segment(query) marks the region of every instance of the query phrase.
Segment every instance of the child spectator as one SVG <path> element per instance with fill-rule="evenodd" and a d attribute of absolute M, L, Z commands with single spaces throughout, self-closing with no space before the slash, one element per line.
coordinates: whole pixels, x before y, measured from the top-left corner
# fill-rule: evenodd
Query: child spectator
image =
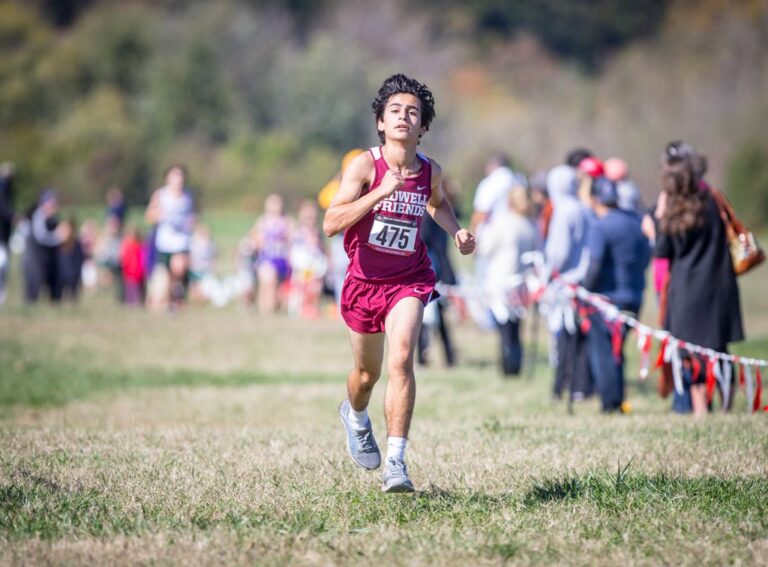
<path fill-rule="evenodd" d="M 136 226 L 129 226 L 123 239 L 120 251 L 120 262 L 122 273 L 124 296 L 124 301 L 127 305 L 138 306 L 143 304 L 145 292 L 145 281 L 146 275 L 145 266 L 144 249 L 141 236 Z"/>
<path fill-rule="evenodd" d="M 123 301 L 123 294 L 120 256 L 121 244 L 120 227 L 119 220 L 113 216 L 109 216 L 106 220 L 104 228 L 96 243 L 95 250 L 95 257 L 97 264 L 101 269 L 100 280 L 105 286 L 115 286 L 116 297 L 119 303 Z"/>
<path fill-rule="evenodd" d="M 288 304 L 288 309 L 291 314 L 307 318 L 315 318 L 319 316 L 319 298 L 322 291 L 323 279 L 327 270 L 327 263 L 323 247 L 321 234 L 319 229 L 317 209 L 312 201 L 306 200 L 300 204 L 298 214 L 298 222 L 293 234 L 290 256 L 291 270 L 291 285 Z"/>

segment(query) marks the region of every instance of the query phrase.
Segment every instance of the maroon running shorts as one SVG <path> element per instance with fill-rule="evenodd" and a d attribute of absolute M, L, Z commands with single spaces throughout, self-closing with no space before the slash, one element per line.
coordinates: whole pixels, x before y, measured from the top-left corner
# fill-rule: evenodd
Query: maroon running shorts
<path fill-rule="evenodd" d="M 414 281 L 416 283 L 372 283 L 360 280 L 348 274 L 345 279 L 341 295 L 340 308 L 341 314 L 348 327 L 357 333 L 366 334 L 383 333 L 386 318 L 397 302 L 406 297 L 414 297 L 418 299 L 425 305 L 429 302 L 431 298 L 436 297 L 434 272 L 430 271 Z"/>

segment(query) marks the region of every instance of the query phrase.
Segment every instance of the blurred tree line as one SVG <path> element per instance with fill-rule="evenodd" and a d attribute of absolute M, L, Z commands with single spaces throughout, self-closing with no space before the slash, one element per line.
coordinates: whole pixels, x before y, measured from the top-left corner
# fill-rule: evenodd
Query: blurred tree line
<path fill-rule="evenodd" d="M 122 186 L 132 202 L 142 202 L 160 182 L 163 169 L 177 160 L 188 164 L 205 200 L 240 204 L 243 197 L 275 190 L 296 195 L 312 193 L 337 171 L 339 157 L 353 140 L 372 140 L 370 109 L 362 93 L 371 93 L 360 58 L 326 36 L 314 36 L 302 45 L 299 20 L 291 15 L 310 2 L 195 3 L 173 2 L 104 2 L 71 0 L 66 2 L 39 1 L 36 8 L 17 1 L 0 3 L 0 157 L 16 161 L 23 199 L 47 185 L 60 185 L 72 202 L 96 201 L 112 185 Z"/>
<path fill-rule="evenodd" d="M 750 126 L 765 107 L 765 78 L 754 65 L 768 53 L 766 34 L 767 11 L 751 0 L 740 0 L 742 19 L 721 18 L 729 9 L 719 0 L 639 0 L 629 3 L 612 0 L 428 1 L 421 3 L 332 0 L 6 0 L 0 2 L 0 160 L 11 159 L 17 164 L 22 204 L 45 186 L 58 186 L 71 202 L 98 202 L 111 185 L 121 186 L 133 203 L 145 202 L 169 164 L 182 161 L 191 168 L 192 184 L 205 204 L 254 207 L 268 191 L 279 191 L 289 196 L 312 195 L 338 170 L 340 156 L 351 147 L 377 143 L 370 103 L 381 79 L 400 70 L 426 81 L 436 93 L 438 118 L 425 144 L 470 191 L 481 173 L 483 157 L 488 149 L 511 149 L 517 162 L 534 169 L 553 163 L 568 146 L 584 142 L 599 151 L 647 152 L 661 146 L 674 119 L 674 134 L 707 136 L 713 130 L 711 148 L 726 155 L 730 165 L 718 168 L 746 195 L 762 187 L 760 164 L 768 146 L 765 134 Z M 669 100 L 671 94 L 684 100 L 707 84 L 707 93 L 689 115 Z M 654 179 L 655 156 L 633 172 L 642 181 Z M 722 111 L 722 122 L 713 119 L 709 130 L 699 130 L 701 112 Z M 626 120 L 635 120 L 636 129 L 626 129 Z M 676 80 L 683 88 L 670 91 Z M 725 33 L 711 33 L 719 25 Z"/>

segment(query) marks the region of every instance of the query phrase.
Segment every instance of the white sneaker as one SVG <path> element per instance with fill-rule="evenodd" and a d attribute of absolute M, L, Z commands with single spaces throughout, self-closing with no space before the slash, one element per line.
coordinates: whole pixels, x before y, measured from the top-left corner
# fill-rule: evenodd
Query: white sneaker
<path fill-rule="evenodd" d="M 382 475 L 383 482 L 382 487 L 382 492 L 389 493 L 407 493 L 415 491 L 414 486 L 408 475 L 407 468 L 404 462 L 396 460 L 390 457 L 386 459 L 384 469 Z"/>

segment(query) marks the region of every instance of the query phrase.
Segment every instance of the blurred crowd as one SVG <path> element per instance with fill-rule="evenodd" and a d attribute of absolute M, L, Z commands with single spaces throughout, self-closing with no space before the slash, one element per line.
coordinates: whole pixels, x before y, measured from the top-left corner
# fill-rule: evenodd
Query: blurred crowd
<path fill-rule="evenodd" d="M 658 199 L 646 207 L 624 159 L 613 157 L 603 161 L 586 148 L 575 148 L 565 156 L 564 162 L 528 179 L 512 169 L 504 155 L 492 156 L 474 197 L 471 227 L 479 238 L 475 267 L 476 289 L 482 290 L 479 317 L 490 314 L 489 326 L 497 328 L 500 336 L 501 368 L 505 375 L 519 374 L 524 359 L 519 326 L 531 303 L 524 280 L 532 273 L 561 289 L 579 286 L 602 297 L 624 314 L 637 319 L 643 304 L 649 261 L 660 315 L 658 325 L 686 343 L 727 354 L 728 344 L 744 338 L 738 287 L 726 232 L 726 224 L 716 200 L 724 198 L 706 181 L 707 159 L 688 144 L 680 141 L 668 144 L 662 153 Z M 555 369 L 552 396 L 555 401 L 567 396 L 570 404 L 597 395 L 604 413 L 631 411 L 625 399 L 624 343 L 629 329 L 625 324 L 607 319 L 595 306 L 562 292 L 558 298 L 538 307 L 545 313 L 552 338 L 550 358 Z M 682 349 L 682 392 L 671 387 L 670 369 L 665 366 L 659 382 L 660 395 L 673 395 L 674 411 L 702 415 L 712 408 L 713 388 L 705 389 L 707 359 Z M 729 410 L 733 397 L 723 396 L 724 409 Z M 735 371 L 724 373 L 735 381 Z"/>
<path fill-rule="evenodd" d="M 153 192 L 142 223 L 129 222 L 124 195 L 118 187 L 107 191 L 103 224 L 91 217 L 80 223 L 73 217 L 62 218 L 59 193 L 52 189 L 45 190 L 25 212 L 16 215 L 13 205 L 13 168 L 6 163 L 0 170 L 0 211 L 2 215 L 0 254 L 0 300 L 6 300 L 10 253 L 19 255 L 24 303 L 34 304 L 44 297 L 55 303 L 78 300 L 81 295 L 109 288 L 117 301 L 128 306 L 174 312 L 189 302 L 209 302 L 219 307 L 236 299 L 255 304 L 263 314 L 284 310 L 296 316 L 312 318 L 320 316 L 320 299 L 323 292 L 330 293 L 325 278 L 330 264 L 319 225 L 318 208 L 312 199 L 298 203 L 296 219 L 285 214 L 283 197 L 274 193 L 265 199 L 263 212 L 239 243 L 234 260 L 224 268 L 224 278 L 218 274 L 219 249 L 208 226 L 200 221 L 192 194 L 186 184 L 187 172 L 183 165 L 174 165 L 166 171 L 163 185 Z M 140 225 L 149 227 L 142 232 Z"/>
<path fill-rule="evenodd" d="M 441 342 L 446 366 L 454 365 L 459 355 L 448 324 L 447 311 L 454 307 L 460 320 L 472 318 L 479 326 L 498 331 L 501 373 L 507 377 L 521 374 L 524 360 L 521 326 L 525 317 L 543 311 L 551 337 L 550 360 L 555 369 L 552 396 L 572 403 L 598 395 L 603 412 L 626 412 L 623 346 L 628 329 L 609 321 L 589 304 L 537 305 L 525 282 L 532 274 L 562 285 L 579 285 L 606 298 L 622 312 L 637 317 L 642 307 L 649 262 L 663 327 L 680 339 L 725 353 L 729 343 L 743 338 L 738 290 L 721 221 L 706 181 L 706 158 L 683 142 L 673 142 L 663 150 L 658 198 L 647 207 L 624 159 L 613 157 L 603 160 L 584 147 L 571 150 L 563 162 L 529 177 L 514 169 L 503 153 L 491 155 L 473 197 L 469 224 L 479 243 L 471 270 L 456 271 L 451 261 L 452 239 L 426 214 L 421 233 L 438 278 L 441 297 L 427 306 L 417 356 L 423 365 L 431 363 L 433 336 Z M 339 173 L 320 190 L 317 199 L 303 199 L 289 216 L 282 195 L 269 194 L 251 229 L 239 241 L 234 262 L 220 271 L 219 249 L 209 228 L 200 221 L 183 164 L 168 168 L 161 186 L 153 192 L 141 225 L 129 222 L 124 196 L 117 187 L 107 191 L 103 222 L 61 217 L 58 192 L 46 189 L 24 213 L 15 212 L 13 194 L 14 168 L 9 164 L 0 165 L 0 305 L 5 301 L 11 252 L 20 255 L 24 302 L 35 304 L 43 293 L 53 302 L 77 301 L 81 294 L 109 287 L 121 304 L 159 311 L 176 311 L 192 300 L 220 306 L 235 300 L 253 304 L 260 313 L 286 312 L 296 317 L 317 318 L 326 307 L 333 314 L 348 265 L 341 235 L 327 240 L 320 231 L 320 215 L 337 192 L 345 166 L 362 151 L 355 149 L 344 156 Z M 711 398 L 703 397 L 696 356 L 685 356 L 686 392 L 674 394 L 674 410 L 702 414 L 711 406 Z M 454 208 L 460 207 L 449 176 L 444 181 L 444 191 Z"/>

